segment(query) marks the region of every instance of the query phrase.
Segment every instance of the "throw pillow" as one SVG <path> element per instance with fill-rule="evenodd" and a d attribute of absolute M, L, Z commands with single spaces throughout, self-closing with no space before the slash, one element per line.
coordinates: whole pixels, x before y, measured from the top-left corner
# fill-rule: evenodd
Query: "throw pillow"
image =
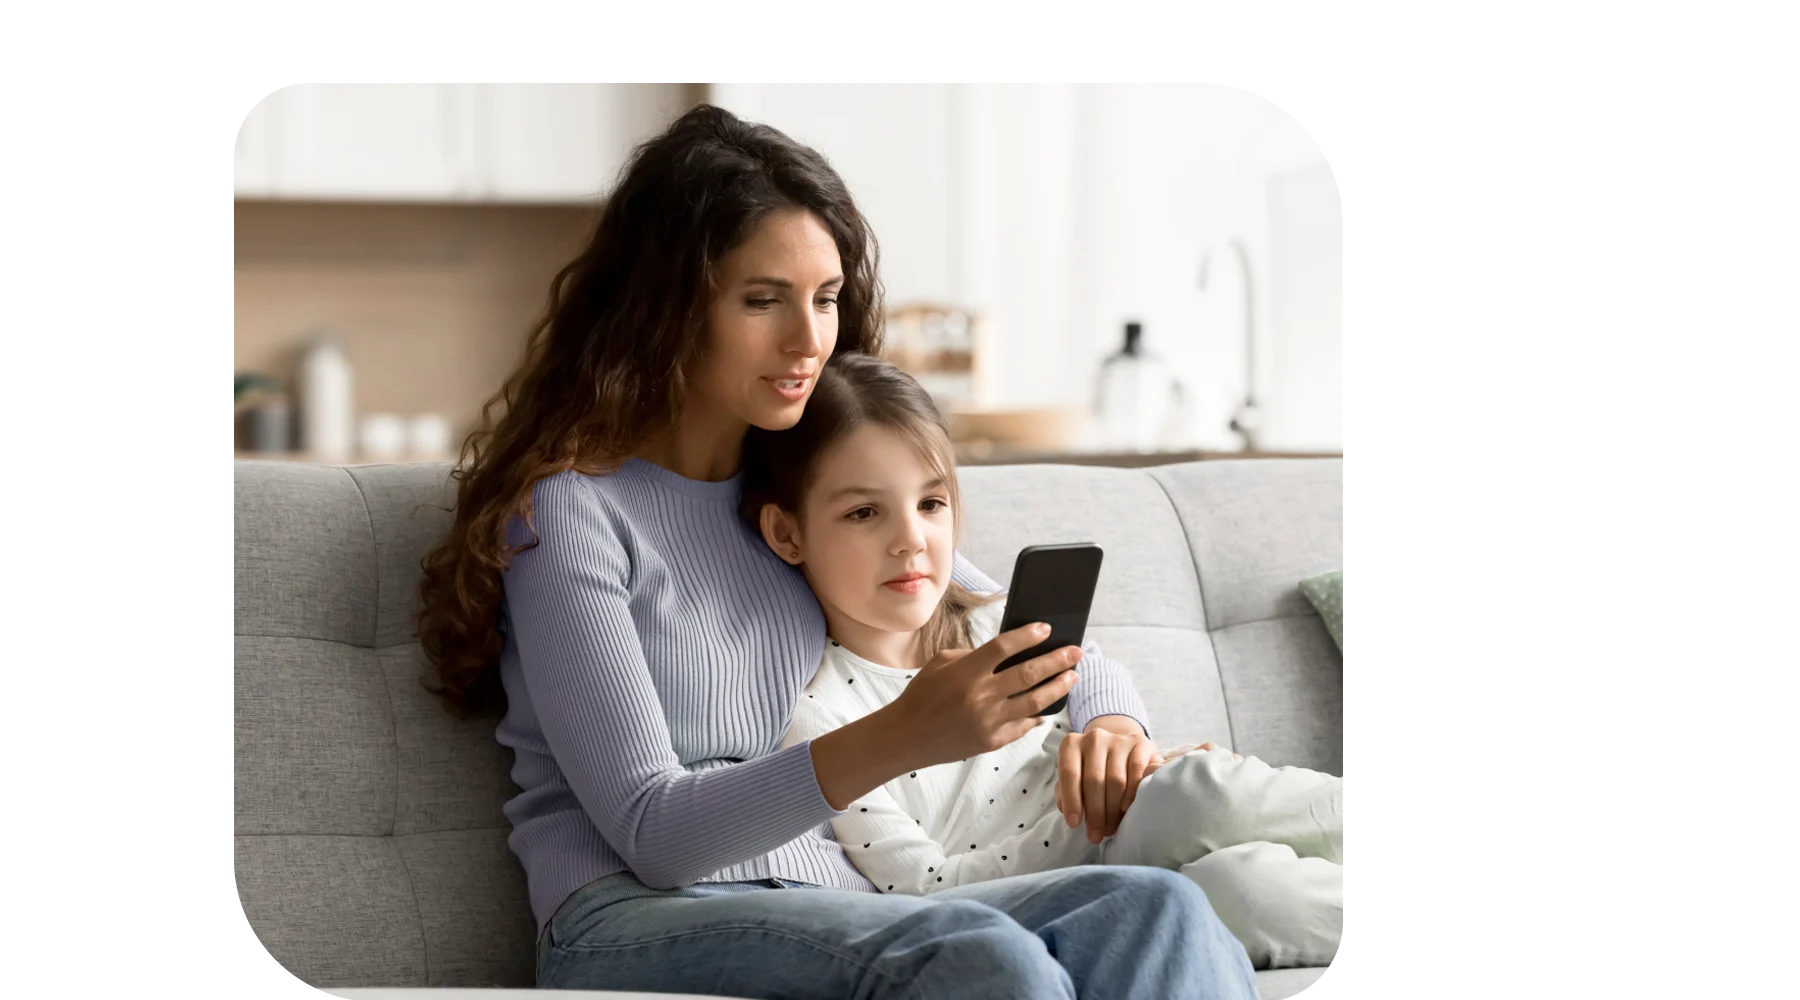
<path fill-rule="evenodd" d="M 1337 570 L 1304 580 L 1299 585 L 1300 590 L 1318 612 L 1336 645 L 1342 652 L 1342 570 Z"/>

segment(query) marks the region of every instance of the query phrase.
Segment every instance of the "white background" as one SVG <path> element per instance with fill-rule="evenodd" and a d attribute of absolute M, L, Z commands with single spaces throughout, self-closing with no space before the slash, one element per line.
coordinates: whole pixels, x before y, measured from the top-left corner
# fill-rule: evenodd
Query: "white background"
<path fill-rule="evenodd" d="M 1681 9 L 1595 4 L 1248 4 L 1183 10 L 1123 4 L 1006 16 L 969 3 L 892 8 L 687 5 L 666 14 L 583 5 L 394 8 L 321 2 L 302 9 L 28 9 L 9 25 L 5 89 L 9 333 L 0 408 L 12 445 L 4 486 L 16 639 L 9 647 L 8 991 L 27 996 L 317 996 L 270 960 L 243 920 L 232 879 L 231 504 L 218 392 L 231 355 L 231 151 L 236 124 L 264 93 L 298 79 L 768 78 L 1189 77 L 1231 84 L 1289 113 L 1327 153 L 1343 203 L 1346 475 L 1346 559 L 1356 580 L 1344 693 L 1351 789 L 1346 941 L 1309 997 L 1778 996 L 1792 991 L 1791 732 L 1795 698 L 1793 465 L 1796 241 L 1795 60 L 1766 3 Z"/>

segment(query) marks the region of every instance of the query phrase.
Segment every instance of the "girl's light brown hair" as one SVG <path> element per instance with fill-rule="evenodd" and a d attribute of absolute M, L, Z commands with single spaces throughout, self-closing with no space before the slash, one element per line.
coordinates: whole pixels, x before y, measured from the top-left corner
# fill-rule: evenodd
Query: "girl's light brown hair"
<path fill-rule="evenodd" d="M 800 209 L 815 216 L 835 240 L 845 278 L 839 297 L 836 350 L 880 352 L 883 310 L 876 239 L 841 178 L 820 153 L 767 126 L 747 122 L 718 107 L 699 104 L 660 134 L 637 147 L 601 213 L 590 243 L 552 282 L 546 312 L 529 337 L 523 361 L 483 409 L 481 427 L 467 439 L 455 471 L 456 503 L 451 531 L 423 560 L 417 632 L 436 679 L 431 688 L 459 715 L 503 701 L 495 667 L 504 642 L 498 629 L 504 569 L 517 548 L 507 544 L 507 527 L 520 517 L 530 527 L 532 490 L 536 481 L 571 468 L 590 474 L 607 473 L 642 443 L 676 423 L 686 400 L 687 378 L 704 347 L 703 324 L 723 259 L 775 210 Z"/>
<path fill-rule="evenodd" d="M 752 428 L 744 445 L 742 513 L 760 535 L 760 512 L 769 503 L 796 516 L 814 479 L 819 459 L 830 447 L 865 425 L 890 428 L 908 439 L 943 482 L 949 497 L 955 537 L 961 537 L 961 504 L 952 445 L 943 419 L 928 393 L 906 372 L 876 357 L 855 353 L 834 355 L 823 368 L 799 422 L 791 429 L 775 432 Z M 999 595 L 978 596 L 951 581 L 935 613 L 920 632 L 923 651 L 929 657 L 945 649 L 971 647 L 970 610 L 999 599 Z"/>

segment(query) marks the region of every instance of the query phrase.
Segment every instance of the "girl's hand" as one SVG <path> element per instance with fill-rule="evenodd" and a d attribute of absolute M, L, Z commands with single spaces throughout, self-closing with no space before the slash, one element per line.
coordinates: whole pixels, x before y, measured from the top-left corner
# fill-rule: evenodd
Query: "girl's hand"
<path fill-rule="evenodd" d="M 1070 827 L 1077 827 L 1086 818 L 1089 842 L 1095 844 L 1116 833 L 1120 819 L 1133 801 L 1142 779 L 1160 765 L 1155 747 L 1135 721 L 1123 716 L 1105 716 L 1091 721 L 1085 732 L 1069 734 L 1060 745 L 1056 804 Z"/>
<path fill-rule="evenodd" d="M 1039 722 L 1037 713 L 1067 695 L 1078 676 L 1072 668 L 1083 656 L 1079 647 L 1069 646 L 1048 652 L 996 674 L 993 668 L 1013 654 L 1038 644 L 1049 632 L 1040 623 L 1002 633 L 976 650 L 949 650 L 937 655 L 910 681 L 900 697 L 880 711 L 889 714 L 900 745 L 893 748 L 898 758 L 908 763 L 908 769 L 960 760 L 1004 747 L 1030 732 Z"/>

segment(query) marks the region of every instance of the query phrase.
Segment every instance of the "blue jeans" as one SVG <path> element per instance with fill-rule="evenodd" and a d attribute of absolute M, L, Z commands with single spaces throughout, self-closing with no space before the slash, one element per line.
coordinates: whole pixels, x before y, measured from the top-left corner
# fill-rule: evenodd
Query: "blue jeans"
<path fill-rule="evenodd" d="M 698 884 L 672 890 L 652 890 L 627 871 L 601 878 L 572 894 L 545 925 L 538 947 L 538 986 L 550 988 L 692 993 L 757 998 L 1030 998 L 1120 998 L 1256 1000 L 1253 971 L 1243 948 L 1216 916 L 1196 884 L 1169 870 L 1131 866 L 1080 866 L 962 886 L 923 897 L 851 892 L 780 881 Z"/>

